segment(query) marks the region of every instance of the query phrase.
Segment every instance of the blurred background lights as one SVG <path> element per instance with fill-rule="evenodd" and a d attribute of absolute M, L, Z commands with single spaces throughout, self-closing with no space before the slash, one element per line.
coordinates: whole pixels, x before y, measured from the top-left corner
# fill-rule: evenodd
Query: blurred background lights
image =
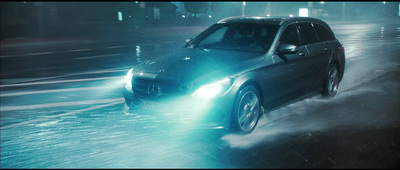
<path fill-rule="evenodd" d="M 299 8 L 299 16 L 302 17 L 308 17 L 308 8 Z"/>
<path fill-rule="evenodd" d="M 123 21 L 122 14 L 122 12 L 120 11 L 118 11 L 118 19 L 119 21 Z"/>

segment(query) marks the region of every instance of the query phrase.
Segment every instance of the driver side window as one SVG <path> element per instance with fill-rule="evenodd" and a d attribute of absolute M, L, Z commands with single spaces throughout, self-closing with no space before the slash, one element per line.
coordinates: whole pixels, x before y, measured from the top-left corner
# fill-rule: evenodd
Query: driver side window
<path fill-rule="evenodd" d="M 280 43 L 292 44 L 293 45 L 300 46 L 300 40 L 298 34 L 298 30 L 296 24 L 292 24 L 286 27 L 281 35 L 280 39 Z"/>

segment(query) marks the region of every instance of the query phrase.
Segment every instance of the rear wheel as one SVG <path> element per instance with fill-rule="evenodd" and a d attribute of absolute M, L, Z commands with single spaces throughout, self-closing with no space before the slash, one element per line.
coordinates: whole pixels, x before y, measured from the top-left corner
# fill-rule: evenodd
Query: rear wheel
<path fill-rule="evenodd" d="M 325 78 L 322 94 L 324 96 L 328 97 L 332 97 L 336 95 L 339 85 L 339 73 L 338 68 L 336 64 L 331 64 L 333 65 L 330 65 L 328 72 Z"/>
<path fill-rule="evenodd" d="M 255 128 L 258 122 L 261 111 L 260 98 L 259 94 L 256 88 L 252 86 L 247 86 L 241 90 L 237 96 L 232 113 L 232 128 L 233 132 L 239 133 L 242 134 L 248 134 L 252 132 Z"/>

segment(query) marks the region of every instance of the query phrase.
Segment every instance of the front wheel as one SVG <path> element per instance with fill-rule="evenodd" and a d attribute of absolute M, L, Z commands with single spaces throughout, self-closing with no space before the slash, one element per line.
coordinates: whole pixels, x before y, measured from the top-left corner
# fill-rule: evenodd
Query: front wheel
<path fill-rule="evenodd" d="M 256 88 L 252 86 L 247 86 L 241 90 L 237 96 L 232 113 L 232 128 L 233 132 L 236 132 L 242 134 L 248 134 L 252 132 L 255 128 L 258 122 L 261 111 L 260 98 L 259 94 Z"/>
<path fill-rule="evenodd" d="M 327 97 L 331 97 L 335 96 L 338 90 L 339 82 L 339 73 L 338 68 L 335 64 L 331 64 L 333 65 L 330 65 L 328 72 L 325 78 L 322 94 L 322 95 Z"/>

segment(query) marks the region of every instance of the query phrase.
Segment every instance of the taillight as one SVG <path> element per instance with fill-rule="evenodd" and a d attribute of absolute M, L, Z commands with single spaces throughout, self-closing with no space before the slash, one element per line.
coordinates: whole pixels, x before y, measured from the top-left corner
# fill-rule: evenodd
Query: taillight
<path fill-rule="evenodd" d="M 339 49 L 344 51 L 345 49 L 343 45 L 344 44 L 340 44 L 339 48 L 338 46 Z"/>

